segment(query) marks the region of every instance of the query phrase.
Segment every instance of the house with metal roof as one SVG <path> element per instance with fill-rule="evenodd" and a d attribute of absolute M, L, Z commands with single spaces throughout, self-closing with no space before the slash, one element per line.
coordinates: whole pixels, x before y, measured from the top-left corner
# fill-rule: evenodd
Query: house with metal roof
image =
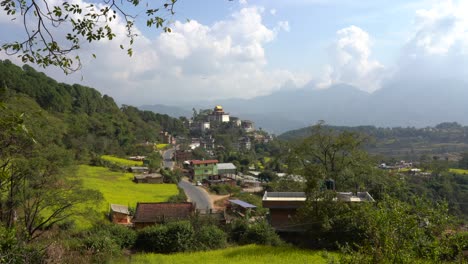
<path fill-rule="evenodd" d="M 297 213 L 298 209 L 304 206 L 307 198 L 305 192 L 265 192 L 262 201 L 263 208 L 269 208 L 269 223 L 278 231 L 292 231 L 296 229 L 293 220 Z M 352 202 L 350 203 L 361 202 L 374 202 L 374 200 L 368 192 L 359 192 L 355 193 L 349 192 L 336 192 L 336 197 L 331 201 Z"/>
<path fill-rule="evenodd" d="M 180 220 L 184 220 L 188 219 L 194 213 L 195 207 L 192 203 L 188 202 L 178 203 L 170 203 L 166 202 L 158 203 L 143 203 L 139 202 L 137 205 L 134 218 L 132 220 L 133 224 L 136 229 L 144 228 L 144 227 L 156 224 L 164 223 L 168 221 Z"/>
<path fill-rule="evenodd" d="M 219 163 L 217 164 L 218 174 L 223 177 L 227 177 L 232 178 L 236 176 L 237 170 L 236 166 L 232 163 Z"/>
<path fill-rule="evenodd" d="M 111 204 L 110 207 L 110 212 L 109 217 L 111 222 L 118 224 L 126 225 L 130 225 L 131 223 L 131 217 L 130 212 L 128 208 L 128 206 L 115 204 Z"/>

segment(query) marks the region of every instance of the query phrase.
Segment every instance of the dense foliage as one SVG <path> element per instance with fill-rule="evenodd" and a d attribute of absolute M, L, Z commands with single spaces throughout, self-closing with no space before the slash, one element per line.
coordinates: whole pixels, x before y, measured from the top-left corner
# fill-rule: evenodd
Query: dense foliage
<path fill-rule="evenodd" d="M 442 123 L 432 127 L 419 128 L 411 127 L 385 127 L 363 126 L 352 127 L 334 126 L 328 126 L 335 131 L 346 131 L 364 134 L 373 139 L 366 144 L 366 150 L 372 153 L 392 157 L 408 159 L 419 159 L 421 155 L 433 155 L 437 156 L 449 153 L 456 153 L 463 152 L 468 150 L 468 126 L 463 126 L 454 122 L 452 123 Z M 313 133 L 311 127 L 304 128 L 287 132 L 279 136 L 280 139 L 287 140 L 303 139 L 309 136 Z"/>
<path fill-rule="evenodd" d="M 142 147 L 147 142 L 159 142 L 159 131 L 171 131 L 174 135 L 186 133 L 184 126 L 180 120 L 148 111 L 141 111 L 134 107 L 125 105 L 119 108 L 112 98 L 106 95 L 102 95 L 95 89 L 76 84 L 72 85 L 60 83 L 26 65 L 21 68 L 6 60 L 0 62 L 0 87 L 6 91 L 6 103 L 14 98 L 28 97 L 34 100 L 39 106 L 54 118 L 48 121 L 52 124 L 60 124 L 63 135 L 61 144 L 66 148 L 73 151 L 75 156 L 79 160 L 88 160 L 96 155 L 103 154 L 130 155 L 145 154 L 154 149 Z M 18 109 L 19 113 L 28 111 L 25 109 Z M 23 104 L 31 104 L 31 102 L 24 102 Z"/>

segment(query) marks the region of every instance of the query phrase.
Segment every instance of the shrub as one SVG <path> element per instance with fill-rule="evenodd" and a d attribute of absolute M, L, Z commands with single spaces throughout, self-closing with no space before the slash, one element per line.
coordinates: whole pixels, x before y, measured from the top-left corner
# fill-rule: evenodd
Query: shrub
<path fill-rule="evenodd" d="M 200 230 L 196 233 L 195 237 L 196 247 L 197 250 L 205 250 L 225 248 L 227 244 L 227 236 L 225 232 L 216 226 L 212 225 L 207 225 L 209 226 L 204 226 L 200 228 Z"/>
<path fill-rule="evenodd" d="M 241 235 L 240 240 L 240 244 L 250 244 L 269 245 L 276 246 L 281 244 L 281 241 L 279 237 L 275 232 L 273 228 L 267 223 L 264 221 L 262 221 L 251 225 L 247 228 L 246 232 Z"/>
<path fill-rule="evenodd" d="M 147 227 L 138 232 L 137 238 L 135 244 L 135 248 L 141 250 L 151 252 L 164 252 L 166 247 L 166 236 L 168 228 L 164 225 L 157 225 L 148 227 Z"/>
<path fill-rule="evenodd" d="M 248 228 L 248 224 L 245 220 L 241 219 L 234 219 L 236 220 L 232 221 L 229 227 L 229 236 L 231 241 L 236 243 L 240 242 L 241 238 L 247 230 Z"/>
<path fill-rule="evenodd" d="M 178 222 L 171 222 L 165 225 L 159 225 L 148 227 L 140 231 L 135 244 L 135 248 L 146 251 L 153 252 L 167 253 L 188 251 L 193 250 L 194 230 L 189 221 L 180 221 Z"/>
<path fill-rule="evenodd" d="M 113 225 L 108 225 L 100 226 L 98 230 L 95 227 L 95 232 L 100 235 L 104 236 L 108 236 L 112 238 L 119 246 L 121 249 L 126 248 L 131 248 L 134 244 L 136 240 L 137 235 L 135 231 L 126 227 L 112 224 Z"/>

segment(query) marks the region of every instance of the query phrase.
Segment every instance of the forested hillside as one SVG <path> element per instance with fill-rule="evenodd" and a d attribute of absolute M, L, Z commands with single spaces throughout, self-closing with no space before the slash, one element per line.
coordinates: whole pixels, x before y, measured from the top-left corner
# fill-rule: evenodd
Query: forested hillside
<path fill-rule="evenodd" d="M 420 128 L 408 127 L 400 127 L 386 128 L 371 126 L 358 126 L 354 127 L 338 126 L 329 126 L 338 131 L 351 131 L 368 135 L 371 139 L 366 147 L 367 150 L 375 154 L 381 154 L 386 156 L 405 157 L 408 159 L 413 159 L 418 158 L 422 155 L 435 155 L 451 153 L 460 153 L 468 150 L 468 126 L 462 126 L 455 122 L 446 122 L 433 127 Z M 293 140 L 308 137 L 312 132 L 311 127 L 307 127 L 301 129 L 289 131 L 279 136 L 280 139 L 287 140 Z"/>
<path fill-rule="evenodd" d="M 0 88 L 2 88 L 2 99 L 8 108 L 16 109 L 18 113 L 30 114 L 31 106 L 33 111 L 39 112 L 43 111 L 50 115 L 49 124 L 60 126 L 63 133 L 63 144 L 65 148 L 73 151 L 77 160 L 87 160 L 95 154 L 137 154 L 140 150 L 137 145 L 146 142 L 157 142 L 160 130 L 169 131 L 174 135 L 186 133 L 181 121 L 166 115 L 157 114 L 150 111 L 141 111 L 134 107 L 125 105 L 120 108 L 109 95 L 102 95 L 95 89 L 76 84 L 72 85 L 60 83 L 27 65 L 19 67 L 8 61 L 0 61 Z M 36 104 L 40 107 L 32 107 Z"/>

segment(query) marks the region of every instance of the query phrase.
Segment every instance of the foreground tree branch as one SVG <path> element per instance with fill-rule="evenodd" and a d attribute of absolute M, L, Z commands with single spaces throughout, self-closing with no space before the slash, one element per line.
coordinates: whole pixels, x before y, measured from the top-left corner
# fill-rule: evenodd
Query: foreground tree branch
<path fill-rule="evenodd" d="M 82 67 L 80 57 L 73 52 L 80 49 L 82 43 L 86 41 L 90 43 L 106 39 L 111 40 L 115 38 L 113 22 L 119 17 L 123 18 L 126 30 L 126 37 L 129 41 L 127 47 L 121 46 L 131 57 L 133 53 L 132 46 L 136 37 L 135 28 L 135 21 L 139 15 L 127 11 L 130 6 L 138 7 L 144 4 L 138 0 L 117 1 L 113 0 L 103 0 L 96 4 L 77 4 L 64 1 L 56 5 L 50 5 L 49 0 L 1 0 L 0 5 L 2 15 L 11 16 L 13 21 L 20 15 L 26 37 L 22 40 L 2 43 L 0 49 L 8 55 L 17 55 L 22 61 L 36 64 L 42 67 L 55 66 L 59 67 L 67 74 L 78 70 Z M 154 2 L 146 2 L 144 6 L 146 23 L 148 27 L 160 28 L 166 32 L 172 31 L 168 26 L 168 17 L 174 15 L 174 6 L 178 0 L 164 0 L 155 4 L 155 8 L 150 7 Z M 56 29 L 64 29 L 62 32 Z"/>

